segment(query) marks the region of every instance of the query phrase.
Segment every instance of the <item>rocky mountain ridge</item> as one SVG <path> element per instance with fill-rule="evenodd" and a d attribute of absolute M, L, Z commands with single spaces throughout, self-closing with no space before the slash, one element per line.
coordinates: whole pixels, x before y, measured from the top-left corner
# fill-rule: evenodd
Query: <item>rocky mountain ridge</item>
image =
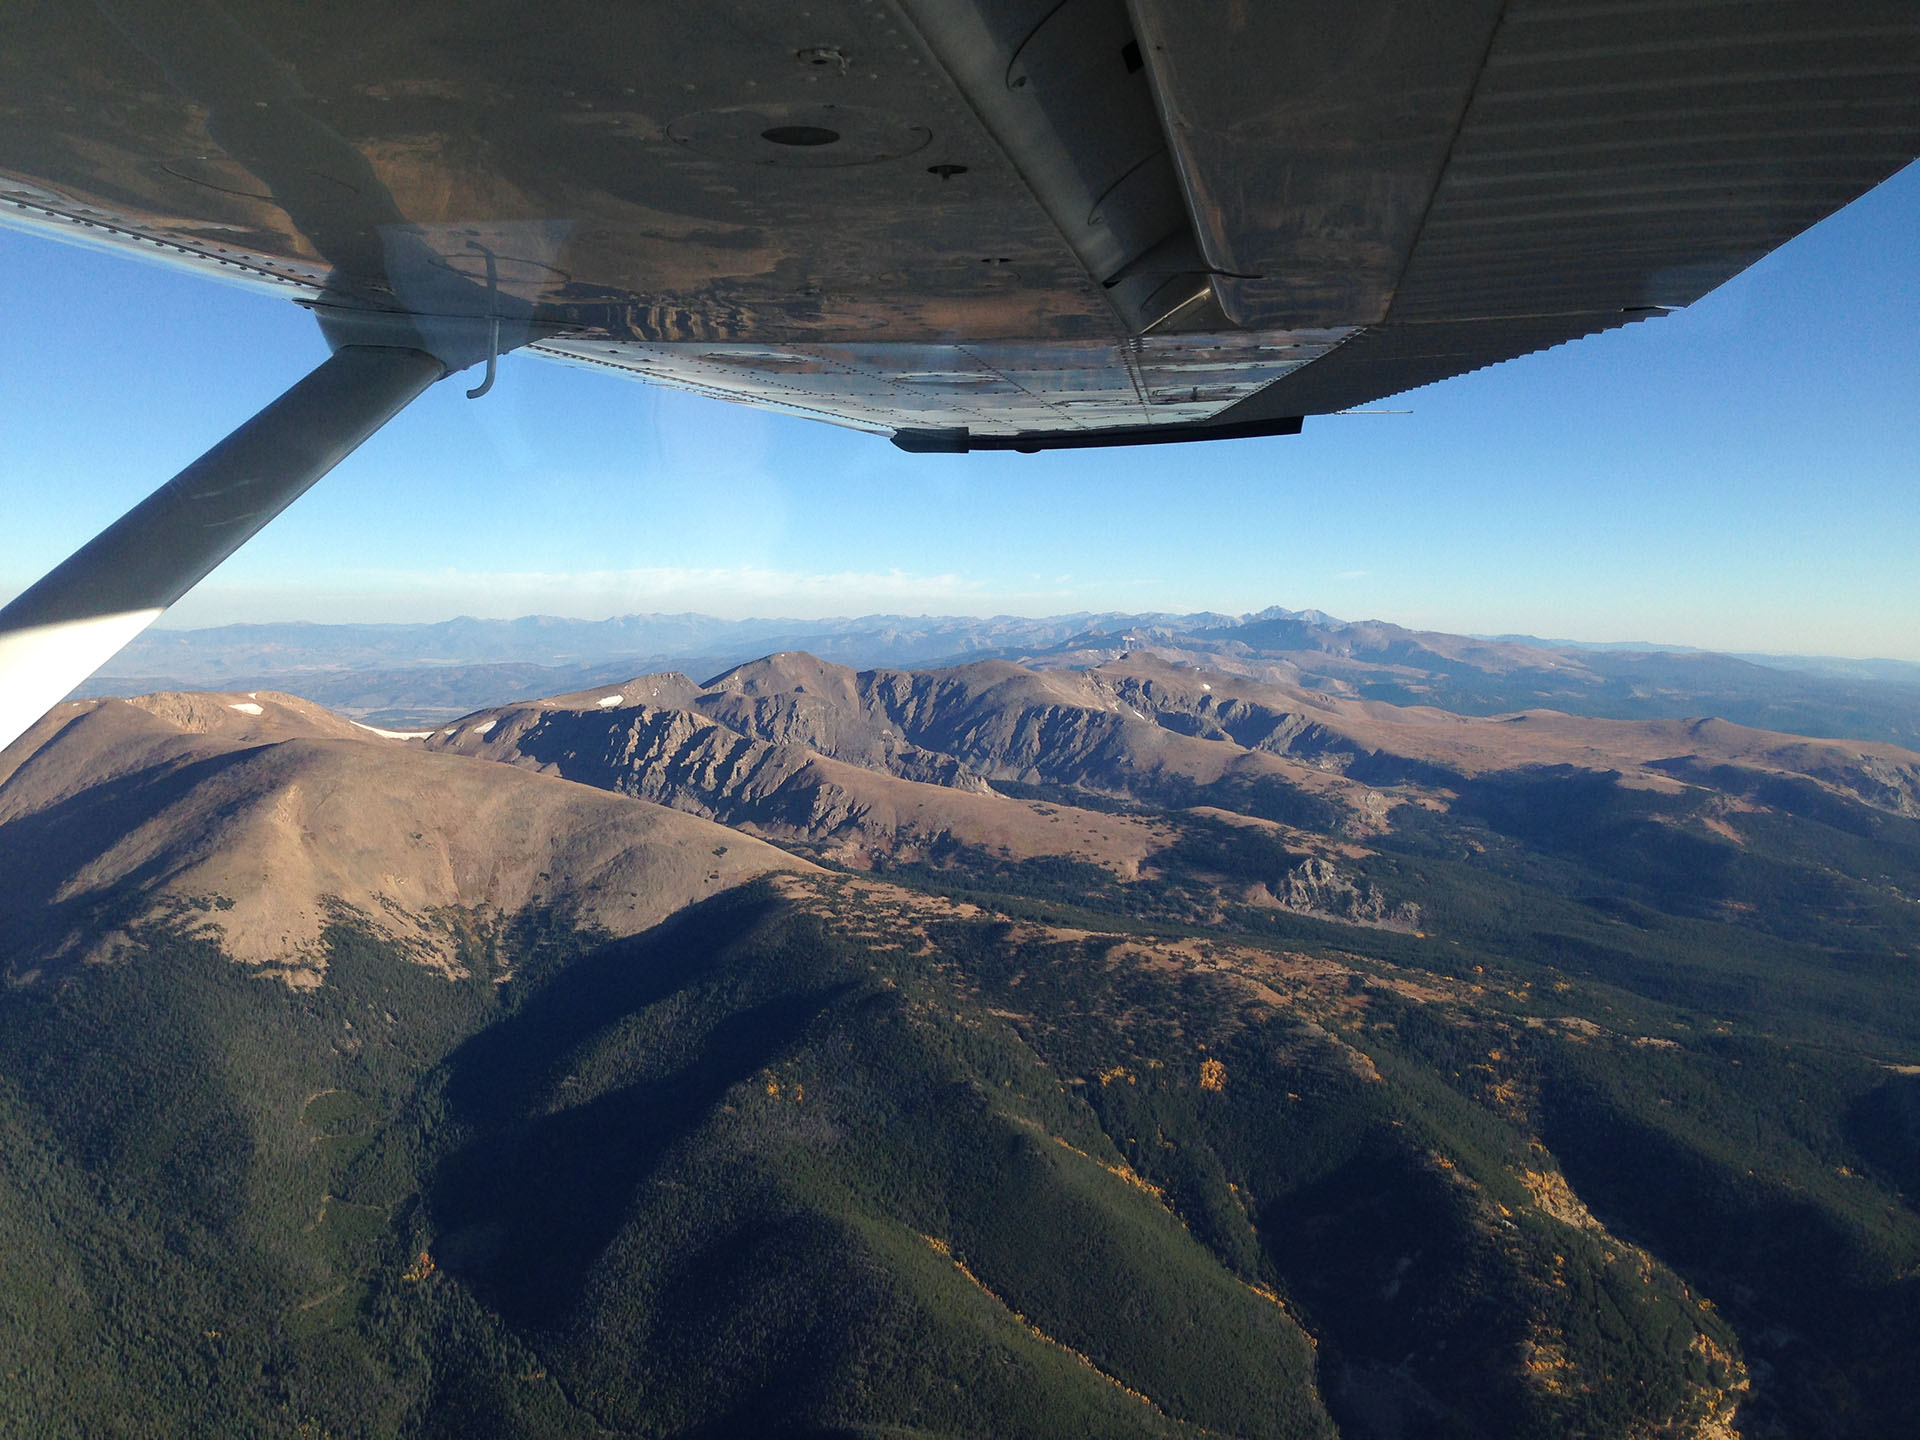
<path fill-rule="evenodd" d="M 678 673 L 473 714 L 429 738 L 429 747 L 559 766 L 568 748 L 552 737 L 529 751 L 521 744 L 536 722 L 552 733 L 561 715 L 624 717 L 641 695 L 650 709 L 699 717 L 704 724 L 669 726 L 679 745 L 721 746 L 712 763 L 678 778 L 641 744 L 641 731 L 667 723 L 652 718 L 631 731 L 620 766 L 649 775 L 638 792 L 671 799 L 751 780 L 754 797 L 772 793 L 763 777 L 789 777 L 806 763 L 798 751 L 876 774 L 978 795 L 995 783 L 1071 786 L 1095 794 L 1159 804 L 1205 791 L 1276 785 L 1362 818 L 1378 814 L 1382 792 L 1413 786 L 1438 791 L 1484 775 L 1556 767 L 1619 775 L 1627 784 L 1666 792 L 1730 766 L 1727 783 L 1795 778 L 1893 815 L 1920 815 L 1920 755 L 1881 743 L 1810 740 L 1710 720 L 1616 721 L 1539 710 L 1485 718 L 1361 700 L 1168 663 L 1154 654 L 1130 655 L 1087 670 L 1036 670 L 997 660 L 924 671 L 859 670 L 790 651 L 733 668 L 701 687 Z M 706 726 L 773 750 L 736 750 Z"/>
<path fill-rule="evenodd" d="M 510 621 L 456 620 L 433 625 L 254 625 L 194 631 L 150 630 L 82 693 L 119 696 L 158 689 L 278 689 L 297 693 L 360 720 L 401 728 L 440 723 L 472 710 L 534 693 L 556 694 L 666 668 L 707 676 L 774 651 L 803 651 L 858 668 L 944 667 L 980 659 L 1009 660 L 1031 668 L 1093 668 L 1144 650 L 1171 662 L 1339 695 L 1485 714 L 1540 708 L 1627 719 L 1717 715 L 1751 726 L 1824 737 L 1869 739 L 1920 747 L 1920 664 L 1708 653 L 1654 646 L 1595 646 L 1522 637 L 1479 638 L 1275 607 L 1248 615 L 1082 614 L 1040 618 L 868 616 L 848 619 L 727 621 L 700 615 L 637 615 L 592 622 L 537 616 Z"/>

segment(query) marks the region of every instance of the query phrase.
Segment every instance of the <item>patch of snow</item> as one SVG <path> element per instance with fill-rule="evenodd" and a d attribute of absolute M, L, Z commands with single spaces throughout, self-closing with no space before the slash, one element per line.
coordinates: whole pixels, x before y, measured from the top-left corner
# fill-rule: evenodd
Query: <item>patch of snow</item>
<path fill-rule="evenodd" d="M 399 732 L 366 725 L 359 722 L 352 722 L 356 727 L 385 738 L 406 740 L 431 738 L 436 733 L 431 731 L 411 732 Z M 439 732 L 443 734 L 450 732 Z"/>
<path fill-rule="evenodd" d="M 231 703 L 228 708 L 253 716 L 259 716 L 263 714 L 263 707 L 257 704 L 244 702 Z"/>
<path fill-rule="evenodd" d="M 497 718 L 488 720 L 470 728 L 469 733 L 481 736 L 487 735 L 497 726 L 498 722 Z"/>
<path fill-rule="evenodd" d="M 1144 714 L 1136 709 L 1130 711 L 1137 718 L 1144 720 L 1147 718 Z"/>
<path fill-rule="evenodd" d="M 1204 691 L 1211 691 L 1211 685 L 1203 682 L 1200 687 Z"/>
<path fill-rule="evenodd" d="M 624 695 L 616 693 L 602 698 L 597 703 L 599 708 L 611 708 L 622 704 L 624 700 Z"/>

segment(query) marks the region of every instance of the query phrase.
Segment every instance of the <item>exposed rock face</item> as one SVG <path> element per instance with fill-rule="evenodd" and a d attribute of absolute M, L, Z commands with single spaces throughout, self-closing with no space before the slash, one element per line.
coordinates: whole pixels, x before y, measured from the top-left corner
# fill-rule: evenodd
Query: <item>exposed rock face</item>
<path fill-rule="evenodd" d="M 1288 715 L 1235 702 L 1230 718 L 1257 734 L 1265 750 L 1238 744 L 1219 726 L 1203 736 L 1191 717 L 1216 708 L 1200 682 L 1189 685 L 1193 696 L 1123 688 L 1111 675 L 1030 671 L 1001 660 L 934 671 L 852 670 L 803 655 L 783 654 L 732 669 L 690 695 L 677 677 L 646 677 L 605 690 L 477 713 L 435 735 L 429 746 L 542 768 L 788 838 L 818 840 L 864 832 L 869 843 L 890 844 L 903 837 L 882 818 L 889 812 L 946 818 L 912 827 L 910 838 L 978 842 L 986 812 L 956 804 L 962 795 L 993 799 L 991 781 L 1056 783 L 1124 796 L 1158 796 L 1227 779 L 1325 786 L 1339 781 L 1319 757 L 1332 746 L 1312 725 L 1289 725 Z M 1115 845 L 1116 818 L 1077 811 L 1069 828 L 1120 860 L 1126 874 L 1152 846 Z M 1015 855 L 1078 853 L 1042 836 L 1012 842 Z M 1295 742 L 1316 752 L 1313 764 L 1278 752 Z M 880 783 L 887 778 L 923 789 L 905 792 Z M 1356 795 L 1346 797 L 1357 813 L 1370 813 Z"/>
<path fill-rule="evenodd" d="M 1286 707 L 1233 695 L 1216 695 L 1210 685 L 1197 690 L 1191 677 L 1179 677 L 1183 683 L 1171 685 L 1155 675 L 1121 672 L 1108 681 L 1116 697 L 1132 708 L 1151 713 L 1159 724 L 1199 738 L 1228 741 L 1248 749 L 1293 756 L 1342 769 L 1360 750 L 1349 737 L 1328 728 L 1322 715 L 1304 706 Z"/>
<path fill-rule="evenodd" d="M 1326 859 L 1316 856 L 1306 858 L 1288 872 L 1274 888 L 1276 901 L 1282 908 L 1327 916 L 1352 922 L 1410 931 L 1419 927 L 1420 907 L 1412 903 L 1391 904 L 1374 887 L 1357 883 Z"/>
<path fill-rule="evenodd" d="M 872 856 L 951 839 L 1015 858 L 1064 854 L 1106 865 L 1125 877 L 1136 874 L 1140 860 L 1160 843 L 1156 827 L 1135 819 L 1053 807 L 1044 810 L 994 793 L 983 779 L 940 756 L 951 783 L 933 783 L 831 758 L 799 743 L 752 738 L 709 717 L 704 708 L 673 709 L 623 703 L 633 684 L 586 700 L 587 708 L 561 708 L 563 702 L 545 702 L 483 713 L 434 735 L 428 747 L 539 770 L 699 814 L 776 839 L 819 843 L 856 864 Z M 776 734 L 788 728 L 780 716 L 807 718 L 811 706 L 770 704 L 736 691 L 721 691 L 720 700 L 751 706 Z M 622 696 L 622 704 L 602 705 L 611 696 Z"/>
<path fill-rule="evenodd" d="M 1613 774 L 1624 785 L 1676 792 L 1684 779 L 1735 792 L 1787 779 L 1897 814 L 1920 813 L 1920 756 L 1886 746 L 1803 740 L 1711 721 L 1595 721 L 1542 710 L 1484 719 L 1356 700 L 1172 665 L 1152 655 L 1126 655 L 1088 671 L 1032 670 L 998 659 L 938 670 L 854 670 L 793 651 L 735 667 L 702 686 L 677 673 L 641 677 L 610 688 L 480 712 L 436 734 L 429 746 L 545 770 L 786 838 L 876 850 L 945 838 L 997 847 L 1012 855 L 1091 853 L 1128 875 L 1152 847 L 1110 818 L 1078 812 L 1060 834 L 1037 832 L 1031 811 L 991 807 L 993 782 L 1060 784 L 1176 808 L 1259 791 L 1255 814 L 1363 835 L 1381 830 L 1411 784 L 1442 804 L 1464 783 L 1501 772 L 1554 767 Z M 1372 923 L 1413 924 L 1364 894 L 1340 894 L 1326 877 L 1303 874 L 1277 903 Z M 1065 831 L 1086 839 L 1085 851 L 1059 848 Z"/>
<path fill-rule="evenodd" d="M 922 748 L 908 740 L 894 721 L 870 703 L 867 683 L 875 676 L 902 672 L 858 672 L 804 655 L 779 655 L 731 670 L 714 680 L 691 703 L 702 714 L 746 736 L 776 744 L 802 745 L 827 757 L 913 781 L 987 793 L 988 785 L 956 756 Z"/>
<path fill-rule="evenodd" d="M 712 689 L 728 688 L 729 698 L 695 701 L 701 711 L 767 740 L 804 734 L 821 753 L 913 778 L 947 776 L 946 765 L 958 766 L 958 776 L 939 783 L 965 783 L 966 777 L 1074 785 L 1120 795 L 1156 789 L 1172 778 L 1204 785 L 1228 776 L 1300 778 L 1300 764 L 1275 764 L 1278 757 L 1317 759 L 1330 746 L 1317 736 L 1291 743 L 1312 728 L 1280 713 L 1235 712 L 1231 720 L 1261 743 L 1247 744 L 1211 715 L 1216 703 L 1196 685 L 1192 700 L 1162 688 L 1151 692 L 1127 672 L 1031 671 L 1005 661 L 987 661 L 936 671 L 854 670 L 818 663 L 809 688 L 799 691 L 777 689 L 796 666 L 784 655 L 738 668 L 714 682 Z M 733 696 L 752 696 L 751 707 Z"/>
<path fill-rule="evenodd" d="M 1875 755 L 1865 755 L 1857 765 L 1845 769 L 1844 776 L 1833 775 L 1823 767 L 1810 770 L 1813 777 L 1846 788 L 1864 803 L 1910 818 L 1920 818 L 1920 762 L 1905 763 Z"/>
<path fill-rule="evenodd" d="M 1920 814 L 1920 756 L 1888 745 L 1801 739 L 1712 720 L 1601 721 L 1543 710 L 1488 718 L 1354 700 L 1168 664 L 1151 655 L 1127 656 L 1086 671 L 1031 671 L 1005 661 L 984 661 L 940 671 L 854 670 L 802 656 L 783 655 L 741 666 L 712 682 L 690 705 L 742 733 L 774 743 L 799 743 L 849 763 L 942 784 L 966 784 L 969 777 L 1076 785 L 1123 795 L 1151 789 L 1173 776 L 1203 785 L 1221 779 L 1270 777 L 1325 790 L 1365 814 L 1367 788 L 1409 782 L 1434 785 L 1500 771 L 1558 764 L 1624 773 L 1671 766 L 1679 755 L 1703 767 L 1733 764 L 1761 774 L 1802 776 L 1849 798 L 1898 815 Z M 1333 776 L 1361 783 L 1328 787 Z"/>
<path fill-rule="evenodd" d="M 826 758 L 800 743 L 758 741 L 692 710 L 659 709 L 641 705 L 600 712 L 543 710 L 517 712 L 484 737 L 477 752 L 494 759 L 510 753 L 518 763 L 738 825 L 750 825 L 793 837 L 821 838 L 868 818 L 903 791 L 886 777 Z M 987 795 L 986 784 L 970 776 L 965 793 Z"/>
<path fill-rule="evenodd" d="M 1807 776 L 1868 806 L 1909 818 L 1920 818 L 1920 758 L 1900 756 L 1899 752 L 1880 753 L 1890 747 L 1867 750 L 1841 745 L 1820 745 L 1815 742 L 1793 757 Z"/>

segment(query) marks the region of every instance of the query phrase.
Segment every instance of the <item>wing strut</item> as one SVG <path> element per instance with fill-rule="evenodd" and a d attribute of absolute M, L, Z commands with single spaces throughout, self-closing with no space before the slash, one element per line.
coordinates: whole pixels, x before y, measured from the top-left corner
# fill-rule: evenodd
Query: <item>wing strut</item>
<path fill-rule="evenodd" d="M 0 749 L 5 747 L 261 528 L 450 369 L 447 364 L 418 348 L 349 344 L 0 611 Z"/>

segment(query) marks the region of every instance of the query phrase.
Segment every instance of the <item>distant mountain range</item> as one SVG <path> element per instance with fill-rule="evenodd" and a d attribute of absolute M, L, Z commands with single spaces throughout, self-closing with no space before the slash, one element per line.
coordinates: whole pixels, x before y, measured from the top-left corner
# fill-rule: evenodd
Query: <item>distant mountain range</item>
<path fill-rule="evenodd" d="M 672 668 L 701 678 L 773 652 L 802 651 L 857 668 L 927 666 L 993 658 L 1041 668 L 1089 668 L 1139 650 L 1173 662 L 1355 698 L 1435 705 L 1458 713 L 1486 715 L 1539 707 L 1612 718 L 1720 717 L 1740 724 L 1801 734 L 1920 745 L 1920 664 L 1811 657 L 1733 656 L 1676 647 L 1589 645 L 1521 637 L 1467 637 L 1275 608 L 1251 614 L 1076 614 L 1039 619 L 875 616 L 826 620 L 725 620 L 694 614 L 625 616 L 598 622 L 533 616 L 511 621 L 455 620 L 433 625 L 262 625 L 145 633 L 78 694 L 113 695 L 182 688 L 272 689 L 292 693 L 369 723 L 403 727 L 437 723 L 486 706 L 614 682 L 646 671 Z"/>

